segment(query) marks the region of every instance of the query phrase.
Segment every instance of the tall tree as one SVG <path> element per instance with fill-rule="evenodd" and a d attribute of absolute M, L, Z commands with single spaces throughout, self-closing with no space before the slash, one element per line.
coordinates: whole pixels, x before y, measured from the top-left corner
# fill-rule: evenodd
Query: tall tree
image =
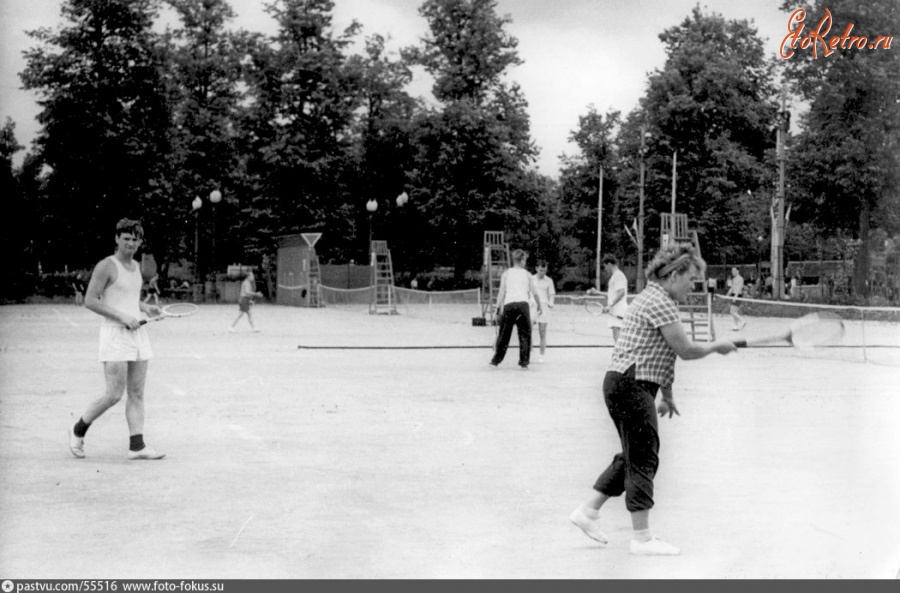
<path fill-rule="evenodd" d="M 421 107 L 405 90 L 412 78 L 412 72 L 406 62 L 391 55 L 386 48 L 387 38 L 377 34 L 366 38 L 364 55 L 349 57 L 348 70 L 359 82 L 360 105 L 359 116 L 354 126 L 354 148 L 357 178 L 351 186 L 351 200 L 356 238 L 367 238 L 365 217 L 370 216 L 376 223 L 376 238 L 388 240 L 398 269 L 405 271 L 416 268 L 416 263 L 409 261 L 417 258 L 419 252 L 416 248 L 422 228 L 415 217 L 417 213 L 413 205 L 397 204 L 396 198 L 407 189 L 408 175 L 413 166 L 414 147 L 411 142 L 411 125 Z M 373 198 L 378 205 L 376 212 L 370 215 L 362 206 Z M 358 239 L 356 252 L 365 260 L 368 247 Z"/>
<path fill-rule="evenodd" d="M 52 170 L 46 183 L 54 218 L 46 221 L 45 232 L 56 239 L 42 258 L 46 265 L 62 268 L 62 264 L 83 265 L 112 250 L 114 221 L 124 216 L 139 218 L 145 213 L 145 201 L 152 191 L 151 181 L 158 179 L 167 149 L 168 113 L 162 81 L 158 37 L 151 29 L 159 3 L 154 0 L 65 0 L 61 8 L 66 24 L 55 32 L 43 27 L 28 33 L 39 45 L 25 52 L 27 66 L 20 76 L 26 89 L 37 90 L 42 111 L 37 118 L 43 127 L 36 140 L 40 160 Z"/>
<path fill-rule="evenodd" d="M 817 28 L 823 18 L 830 19 L 831 30 L 824 37 L 841 36 L 852 24 L 851 36 L 866 36 L 861 47 L 848 39 L 840 41 L 829 55 L 818 42 L 815 56 L 812 49 L 787 48 L 786 74 L 811 107 L 801 118 L 802 131 L 795 144 L 790 164 L 790 174 L 794 189 L 790 198 L 802 207 L 791 219 L 813 222 L 823 230 L 823 236 L 846 234 L 857 238 L 858 248 L 854 256 L 854 287 L 857 294 L 865 294 L 869 276 L 870 228 L 875 224 L 892 235 L 900 229 L 900 61 L 895 47 L 873 47 L 879 35 L 891 35 L 900 31 L 900 5 L 893 0 L 874 0 L 863 3 L 847 0 L 823 1 L 784 2 L 782 9 L 793 14 L 799 9 L 805 10 L 802 36 Z"/>
<path fill-rule="evenodd" d="M 0 289 L 0 299 L 17 299 L 33 287 L 33 283 L 29 281 L 30 272 L 36 271 L 36 262 L 32 255 L 33 241 L 38 238 L 38 229 L 33 212 L 34 200 L 30 203 L 26 200 L 19 179 L 21 173 L 17 171 L 13 163 L 13 156 L 24 148 L 17 140 L 15 134 L 15 122 L 9 116 L 0 130 L 0 194 L 6 220 L 12 222 L 0 238 L 0 249 L 5 253 L 15 255 L 8 258 L 7 271 L 8 280 Z"/>
<path fill-rule="evenodd" d="M 172 149 L 166 183 L 160 185 L 154 195 L 157 213 L 182 222 L 165 229 L 172 239 L 156 243 L 171 252 L 180 244 L 191 244 L 196 225 L 200 225 L 203 243 L 197 264 L 201 274 L 222 271 L 219 261 L 241 261 L 241 240 L 231 229 L 239 203 L 243 159 L 238 140 L 240 114 L 242 61 L 246 51 L 245 34 L 225 29 L 235 15 L 225 0 L 166 0 L 175 8 L 180 19 L 180 26 L 168 32 L 168 59 L 172 114 Z M 203 205 L 190 219 L 192 201 L 198 197 Z M 211 203 L 208 197 L 217 190 L 223 198 L 219 204 Z"/>
<path fill-rule="evenodd" d="M 273 38 L 256 42 L 247 71 L 251 104 L 244 128 L 249 147 L 248 171 L 253 177 L 249 206 L 255 219 L 256 236 L 248 238 L 248 243 L 258 245 L 259 250 L 270 251 L 275 235 L 311 230 L 326 231 L 329 241 L 321 246 L 324 251 L 335 245 L 351 241 L 353 216 L 344 171 L 353 169 L 349 131 L 359 100 L 359 80 L 348 71 L 346 51 L 360 27 L 355 22 L 339 35 L 332 28 L 333 1 L 329 0 L 276 0 L 266 8 L 278 24 L 278 31 Z"/>
<path fill-rule="evenodd" d="M 696 6 L 688 18 L 660 34 L 667 56 L 664 67 L 650 75 L 648 89 L 639 109 L 632 113 L 621 128 L 618 142 L 621 155 L 630 159 L 621 166 L 623 174 L 620 197 L 632 217 L 638 214 L 640 149 L 645 146 L 645 251 L 650 252 L 658 243 L 661 213 L 670 211 L 673 153 L 677 152 L 676 211 L 687 214 L 692 226 L 699 230 L 703 252 L 714 260 L 755 259 L 756 234 L 750 222 L 756 215 L 745 211 L 747 190 L 757 190 L 775 168 L 766 158 L 773 145 L 770 129 L 775 113 L 774 64 L 766 55 L 756 28 L 747 20 L 728 20 L 718 14 L 705 14 Z M 769 208 L 767 204 L 758 203 L 753 210 Z"/>
<path fill-rule="evenodd" d="M 571 133 L 569 139 L 578 147 L 579 155 L 563 155 L 561 159 L 560 198 L 564 210 L 562 232 L 577 241 L 580 253 L 571 253 L 566 264 L 584 266 L 600 255 L 596 253 L 601 168 L 604 176 L 603 192 L 606 199 L 602 218 L 605 241 L 604 251 L 622 254 L 625 245 L 619 245 L 618 218 L 610 215 L 614 206 L 612 198 L 616 190 L 616 134 L 620 123 L 620 112 L 610 111 L 604 116 L 591 104 L 587 114 L 579 117 L 578 128 Z"/>
<path fill-rule="evenodd" d="M 432 220 L 431 242 L 426 247 L 435 261 L 453 265 L 458 276 L 480 265 L 480 247 L 483 230 L 509 230 L 514 241 L 524 241 L 527 228 L 537 224 L 534 215 L 537 197 L 532 191 L 536 186 L 527 180 L 527 166 L 534 161 L 536 150 L 531 140 L 527 104 L 518 85 L 505 82 L 504 78 L 510 68 L 521 63 L 516 51 L 517 41 L 504 30 L 511 18 L 497 16 L 495 0 L 427 0 L 419 10 L 428 23 L 429 33 L 418 47 L 408 49 L 404 54 L 412 63 L 421 64 L 435 79 L 433 92 L 440 105 L 418 119 L 415 128 L 415 143 L 420 147 L 415 185 L 419 194 L 427 197 L 419 206 Z"/>

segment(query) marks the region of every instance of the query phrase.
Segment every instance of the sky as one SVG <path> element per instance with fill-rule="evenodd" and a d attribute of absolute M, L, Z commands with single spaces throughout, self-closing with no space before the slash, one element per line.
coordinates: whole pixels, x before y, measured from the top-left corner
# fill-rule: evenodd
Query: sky
<path fill-rule="evenodd" d="M 518 54 L 525 63 L 510 70 L 508 78 L 519 84 L 528 103 L 532 137 L 540 151 L 536 167 L 542 173 L 557 178 L 561 154 L 578 155 L 578 149 L 567 140 L 578 125 L 578 120 L 592 105 L 601 113 L 616 109 L 624 115 L 635 108 L 646 87 L 648 74 L 664 66 L 666 56 L 658 34 L 668 28 L 679 25 L 698 4 L 705 13 L 715 12 L 727 18 L 752 20 L 770 55 L 775 57 L 787 30 L 789 13 L 780 10 L 780 0 L 569 0 L 497 0 L 497 13 L 512 17 L 506 32 L 519 40 Z M 60 9 L 63 0 L 0 0 L 0 122 L 11 116 L 15 124 L 18 143 L 29 146 L 39 129 L 37 95 L 21 89 L 19 74 L 25 67 L 22 51 L 35 44 L 24 32 L 44 26 L 53 28 L 61 24 Z M 390 37 L 389 47 L 394 50 L 417 43 L 426 33 L 426 23 L 417 10 L 424 0 L 335 0 L 334 23 L 336 31 L 342 31 L 354 19 L 363 25 L 363 35 L 380 34 Z M 263 0 L 229 0 L 238 16 L 233 26 L 252 31 L 275 33 L 275 22 L 263 11 Z M 417 72 L 408 92 L 430 100 L 430 80 L 424 72 Z M 25 151 L 19 152 L 16 161 L 20 163 Z"/>

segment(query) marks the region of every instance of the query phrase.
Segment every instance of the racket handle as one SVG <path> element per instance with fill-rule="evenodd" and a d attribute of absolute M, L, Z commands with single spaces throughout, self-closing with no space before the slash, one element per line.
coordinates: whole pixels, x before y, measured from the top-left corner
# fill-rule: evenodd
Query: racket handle
<path fill-rule="evenodd" d="M 749 345 L 748 344 L 746 339 L 741 339 L 737 340 L 734 340 L 733 343 L 737 348 L 745 348 Z"/>
<path fill-rule="evenodd" d="M 141 320 L 140 320 L 139 324 L 142 326 L 148 323 L 148 320 L 144 319 L 143 319 Z"/>

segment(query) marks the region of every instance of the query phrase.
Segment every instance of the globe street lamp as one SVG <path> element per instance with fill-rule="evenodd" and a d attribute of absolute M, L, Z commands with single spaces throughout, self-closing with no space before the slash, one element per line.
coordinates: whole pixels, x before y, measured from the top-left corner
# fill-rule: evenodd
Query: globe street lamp
<path fill-rule="evenodd" d="M 369 214 L 369 234 L 368 245 L 367 249 L 369 254 L 370 264 L 371 266 L 374 262 L 372 255 L 372 228 L 373 216 L 378 207 L 377 201 L 374 198 L 369 200 L 366 204 L 366 209 Z"/>
<path fill-rule="evenodd" d="M 195 219 L 195 230 L 194 253 L 194 272 L 195 284 L 200 281 L 199 270 L 199 212 L 203 202 L 199 196 L 193 200 L 191 204 Z"/>
<path fill-rule="evenodd" d="M 212 212 L 212 227 L 211 258 L 213 274 L 213 295 L 215 299 L 218 295 L 215 291 L 215 274 L 217 269 L 216 250 L 216 238 L 217 234 L 216 229 L 216 210 L 215 205 L 221 201 L 222 195 L 218 189 L 213 189 L 209 195 L 209 202 L 213 205 Z"/>

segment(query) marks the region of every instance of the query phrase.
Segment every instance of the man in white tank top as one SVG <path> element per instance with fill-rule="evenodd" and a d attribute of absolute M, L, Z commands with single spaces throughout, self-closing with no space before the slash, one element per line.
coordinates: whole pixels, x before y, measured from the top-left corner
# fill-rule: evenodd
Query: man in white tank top
<path fill-rule="evenodd" d="M 542 311 L 542 305 L 536 289 L 532 275 L 524 268 L 529 254 L 517 248 L 512 254 L 513 266 L 502 274 L 496 305 L 497 313 L 500 319 L 500 325 L 494 355 L 490 363 L 494 367 L 498 366 L 505 356 L 514 326 L 518 329 L 519 346 L 520 350 L 519 365 L 524 371 L 528 368 L 530 360 L 532 326 L 530 316 L 529 297 L 533 297 L 536 303 L 538 316 Z"/>
<path fill-rule="evenodd" d="M 84 438 L 87 430 L 96 419 L 118 402 L 127 390 L 126 408 L 125 413 L 130 435 L 129 460 L 161 459 L 164 455 L 145 445 L 143 439 L 144 409 L 144 389 L 149 359 L 153 356 L 146 328 L 141 325 L 141 314 L 155 316 L 160 314 L 159 307 L 141 302 L 140 297 L 143 280 L 139 264 L 134 257 L 142 242 L 143 230 L 138 220 L 121 219 L 116 228 L 116 252 L 100 261 L 95 267 L 85 294 L 85 307 L 103 317 L 100 329 L 99 361 L 104 365 L 106 392 L 90 404 L 73 428 L 70 437 L 70 450 L 75 457 L 84 458 Z"/>

